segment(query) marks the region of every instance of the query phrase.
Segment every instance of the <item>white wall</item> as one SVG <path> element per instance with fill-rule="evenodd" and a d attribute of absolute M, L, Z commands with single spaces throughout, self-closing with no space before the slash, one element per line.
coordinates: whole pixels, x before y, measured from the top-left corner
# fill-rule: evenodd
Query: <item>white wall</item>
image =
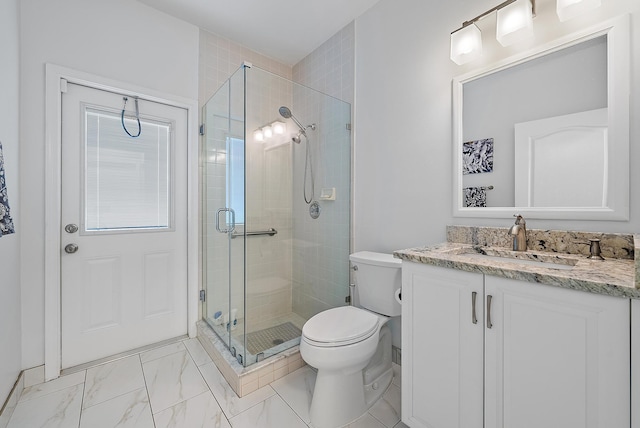
<path fill-rule="evenodd" d="M 198 99 L 198 51 L 199 35 L 197 27 L 188 24 L 134 1 L 126 0 L 101 1 L 97 0 L 20 0 L 21 118 L 20 122 L 21 142 L 21 232 L 22 333 L 23 368 L 44 364 L 44 178 L 45 138 L 44 127 L 45 63 L 51 63 L 151 89 L 191 99 Z"/>
<path fill-rule="evenodd" d="M 19 59 L 18 0 L 7 0 L 0 3 L 0 86 L 1 101 L 0 106 L 0 141 L 3 147 L 7 191 L 16 233 L 0 237 L 0 327 L 0 340 L 2 344 L 0 352 L 0 403 L 3 403 L 14 384 L 21 369 L 21 341 L 19 263 L 19 240 L 22 225 L 19 219 L 19 202 L 21 195 L 18 185 L 19 161 L 19 117 L 18 113 L 19 99 Z"/>
<path fill-rule="evenodd" d="M 450 224 L 509 226 L 513 218 L 494 219 L 454 218 L 452 214 L 452 127 L 451 84 L 452 78 L 565 33 L 570 33 L 626 12 L 632 12 L 632 70 L 640 70 L 640 2 L 633 0 L 604 1 L 600 8 L 587 16 L 560 23 L 555 15 L 554 0 L 537 0 L 538 15 L 534 20 L 535 39 L 526 46 L 500 47 L 490 40 L 495 17 L 488 17 L 482 25 L 488 29 L 484 32 L 485 56 L 480 62 L 457 67 L 449 58 L 449 35 L 463 23 L 496 5 L 494 0 L 427 2 L 420 0 L 382 0 L 356 21 L 356 108 L 355 209 L 355 249 L 387 251 L 445 241 L 445 225 Z M 632 72 L 630 149 L 631 174 L 630 181 L 630 222 L 592 221 L 528 220 L 527 227 L 616 232 L 638 232 L 640 228 L 640 168 L 635 167 L 640 161 L 640 145 L 632 143 L 640 140 L 640 121 L 632 119 L 640 117 L 640 73 Z"/>

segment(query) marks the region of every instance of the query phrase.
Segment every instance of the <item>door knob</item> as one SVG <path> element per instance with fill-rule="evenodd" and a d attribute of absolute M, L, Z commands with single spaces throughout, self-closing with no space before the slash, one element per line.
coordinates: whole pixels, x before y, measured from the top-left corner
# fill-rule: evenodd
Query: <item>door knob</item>
<path fill-rule="evenodd" d="M 73 243 L 69 243 L 71 244 L 67 244 L 64 248 L 65 252 L 69 254 L 72 254 L 78 251 L 78 245 Z"/>
<path fill-rule="evenodd" d="M 75 224 L 67 224 L 64 229 L 68 233 L 74 233 L 78 231 L 78 226 Z"/>

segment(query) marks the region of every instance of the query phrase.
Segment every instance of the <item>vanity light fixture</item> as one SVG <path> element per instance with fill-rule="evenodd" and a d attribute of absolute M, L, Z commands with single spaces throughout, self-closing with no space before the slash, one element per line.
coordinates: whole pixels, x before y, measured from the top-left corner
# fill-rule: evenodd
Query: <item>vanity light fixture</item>
<path fill-rule="evenodd" d="M 474 60 L 482 54 L 482 41 L 480 29 L 473 23 L 471 23 L 452 33 L 451 34 L 451 48 L 450 57 L 456 64 L 460 65 Z"/>
<path fill-rule="evenodd" d="M 507 0 L 495 7 L 462 24 L 461 28 L 451 33 L 451 58 L 456 64 L 461 65 L 477 58 L 482 54 L 482 48 L 481 33 L 475 23 L 493 12 L 497 10 L 497 19 L 496 38 L 503 46 L 507 46 L 523 39 L 532 33 L 532 20 L 535 15 L 535 0 Z"/>
<path fill-rule="evenodd" d="M 253 137 L 254 141 L 259 142 L 266 142 L 276 135 L 281 135 L 285 134 L 286 130 L 286 124 L 281 121 L 277 120 L 269 124 L 263 126 L 257 129 L 253 133 Z"/>
<path fill-rule="evenodd" d="M 598 8 L 601 4 L 601 0 L 557 0 L 557 4 L 556 11 L 560 21 L 563 22 L 576 16 L 588 11 Z"/>
<path fill-rule="evenodd" d="M 283 135 L 286 131 L 286 124 L 280 121 L 276 121 L 271 124 L 271 126 L 274 134 L 279 135 Z"/>
<path fill-rule="evenodd" d="M 496 38 L 501 45 L 508 46 L 523 40 L 533 35 L 533 5 L 530 0 L 518 0 L 497 10 Z"/>

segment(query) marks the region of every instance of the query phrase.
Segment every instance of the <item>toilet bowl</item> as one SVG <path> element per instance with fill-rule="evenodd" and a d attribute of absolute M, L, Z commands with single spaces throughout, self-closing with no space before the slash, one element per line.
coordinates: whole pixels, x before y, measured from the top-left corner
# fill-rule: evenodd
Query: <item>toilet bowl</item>
<path fill-rule="evenodd" d="M 311 425 L 316 428 L 336 428 L 346 425 L 364 414 L 385 391 L 391 382 L 393 375 L 391 360 L 391 334 L 386 324 L 390 316 L 400 316 L 400 308 L 394 298 L 395 291 L 400 285 L 400 271 L 401 261 L 384 254 L 363 252 L 351 255 L 350 259 L 358 268 L 356 281 L 359 288 L 360 298 L 385 314 L 363 308 L 348 306 L 326 310 L 309 319 L 303 327 L 300 348 L 301 356 L 306 363 L 318 370 L 310 411 Z M 386 271 L 387 275 L 380 275 Z M 372 299 L 371 293 L 376 296 Z"/>

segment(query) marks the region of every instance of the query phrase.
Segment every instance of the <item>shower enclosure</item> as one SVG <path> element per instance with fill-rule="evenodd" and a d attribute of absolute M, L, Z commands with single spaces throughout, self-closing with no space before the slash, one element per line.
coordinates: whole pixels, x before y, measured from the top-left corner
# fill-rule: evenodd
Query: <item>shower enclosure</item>
<path fill-rule="evenodd" d="M 303 322 L 320 311 L 345 304 L 345 299 L 349 294 L 349 272 L 351 156 L 350 104 L 252 66 L 242 65 L 204 106 L 205 135 L 203 142 L 203 277 L 205 296 L 202 308 L 203 318 L 226 345 L 232 355 L 245 367 L 299 344 Z"/>

